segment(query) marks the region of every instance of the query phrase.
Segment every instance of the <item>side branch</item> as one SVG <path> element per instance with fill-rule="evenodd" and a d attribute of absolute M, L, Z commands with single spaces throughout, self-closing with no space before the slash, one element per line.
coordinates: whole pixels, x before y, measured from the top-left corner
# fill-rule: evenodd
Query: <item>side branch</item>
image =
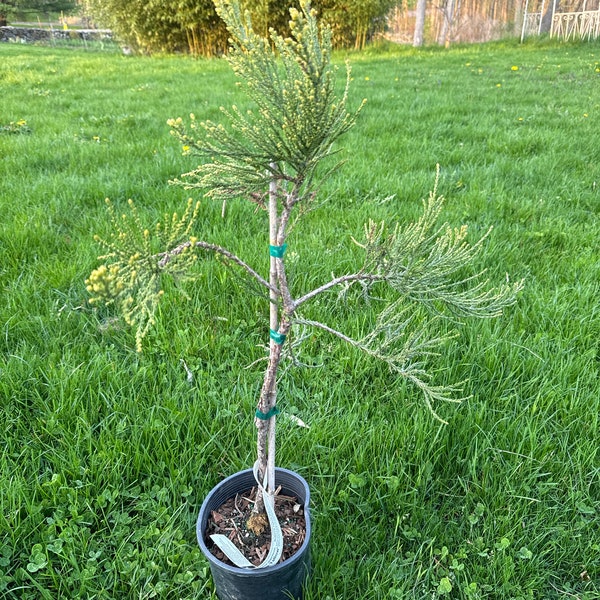
<path fill-rule="evenodd" d="M 236 255 L 222 247 L 217 245 L 202 241 L 187 241 L 169 251 L 158 254 L 161 258 L 157 265 L 163 269 L 173 257 L 178 255 L 188 248 L 193 245 L 198 248 L 208 251 L 211 251 L 221 255 L 241 267 L 261 285 L 270 290 L 278 293 L 278 290 L 274 287 L 246 263 Z"/>
<path fill-rule="evenodd" d="M 317 321 L 302 319 L 294 319 L 294 323 L 315 327 L 323 330 L 341 339 L 351 345 L 365 351 L 367 354 L 375 355 L 363 346 L 357 341 L 334 329 L 324 324 Z"/>
<path fill-rule="evenodd" d="M 296 319 L 295 323 L 316 327 L 338 338 L 359 349 L 368 355 L 387 363 L 391 370 L 413 384 L 422 392 L 425 403 L 434 417 L 446 425 L 446 423 L 433 408 L 433 403 L 441 401 L 459 403 L 469 397 L 454 397 L 455 394 L 462 392 L 461 383 L 447 386 L 429 384 L 430 374 L 424 370 L 421 359 L 425 356 L 435 354 L 431 349 L 452 336 L 422 341 L 418 335 L 410 337 L 398 354 L 386 353 L 386 343 L 375 348 L 369 344 L 369 336 L 362 340 L 355 340 L 336 330 L 324 324 L 317 321 L 301 319 Z"/>
<path fill-rule="evenodd" d="M 298 298 L 294 303 L 294 309 L 323 292 L 324 292 L 332 288 L 345 283 L 357 281 L 376 282 L 385 280 L 385 276 L 382 274 L 371 274 L 359 272 L 360 273 L 351 274 L 338 277 Z"/>

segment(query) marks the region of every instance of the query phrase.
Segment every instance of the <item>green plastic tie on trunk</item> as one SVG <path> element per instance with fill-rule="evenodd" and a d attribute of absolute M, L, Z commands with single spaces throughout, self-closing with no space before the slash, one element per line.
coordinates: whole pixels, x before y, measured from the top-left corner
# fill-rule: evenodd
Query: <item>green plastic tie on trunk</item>
<path fill-rule="evenodd" d="M 286 336 L 285 334 L 282 334 L 276 331 L 271 329 L 270 332 L 270 339 L 271 339 L 277 344 L 281 345 L 285 342 Z"/>
<path fill-rule="evenodd" d="M 268 420 L 277 415 L 280 414 L 280 410 L 275 406 L 274 406 L 266 413 L 261 412 L 259 409 L 257 409 L 255 415 L 258 419 L 263 420 Z"/>
<path fill-rule="evenodd" d="M 282 246 L 278 246 L 272 245 L 269 246 L 269 252 L 270 256 L 277 258 L 283 258 L 284 255 L 287 248 L 287 244 L 283 244 Z"/>

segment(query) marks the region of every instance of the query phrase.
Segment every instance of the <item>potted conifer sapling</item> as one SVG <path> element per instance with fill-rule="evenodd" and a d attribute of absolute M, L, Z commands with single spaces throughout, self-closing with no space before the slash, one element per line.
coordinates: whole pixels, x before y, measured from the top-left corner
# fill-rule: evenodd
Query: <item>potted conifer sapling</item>
<path fill-rule="evenodd" d="M 341 163 L 333 159 L 335 142 L 353 126 L 361 108 L 348 110 L 349 67 L 341 95 L 335 89 L 336 68 L 331 61 L 331 30 L 319 24 L 308 0 L 300 0 L 301 10 L 290 9 L 290 38 L 271 32 L 268 38 L 258 35 L 236 0 L 215 0 L 215 5 L 230 34 L 230 50 L 227 59 L 254 108 L 245 112 L 235 106 L 223 111 L 225 124 L 196 120 L 193 115 L 187 124 L 180 118 L 168 121 L 187 154 L 199 156 L 201 165 L 175 182 L 222 203 L 244 199 L 258 206 L 257 219 L 265 215 L 265 251 L 269 251 L 270 271 L 265 277 L 234 252 L 193 235 L 200 204 L 189 202 L 186 211 L 151 230 L 144 228 L 133 204 L 130 215 L 119 218 L 109 204 L 114 228 L 109 239 L 100 242 L 109 250 L 87 281 L 92 301 L 117 305 L 135 330 L 138 351 L 151 324 L 162 293 L 161 282 L 164 276 L 191 277 L 202 272 L 199 264 L 206 255 L 217 255 L 264 291 L 269 310 L 267 363 L 254 417 L 257 431 L 256 461 L 253 468 L 231 476 L 210 492 L 198 516 L 198 542 L 209 560 L 219 599 L 267 599 L 300 598 L 309 567 L 310 514 L 308 485 L 298 474 L 276 467 L 275 445 L 278 375 L 296 327 L 310 328 L 342 341 L 387 364 L 392 375 L 410 382 L 436 417 L 435 403 L 460 400 L 460 385 L 435 385 L 426 363 L 451 336 L 431 333 L 438 318 L 495 317 L 514 302 L 522 281 L 491 287 L 482 272 L 473 272 L 473 263 L 488 234 L 471 244 L 467 239 L 467 227 L 453 228 L 439 221 L 443 200 L 435 187 L 423 204 L 422 214 L 414 223 L 389 225 L 370 221 L 365 225 L 363 240 L 356 241 L 364 257 L 355 270 L 336 276 L 309 290 L 296 290 L 286 271 L 286 251 L 292 222 L 298 231 L 304 215 L 319 204 L 319 187 Z M 304 318 L 302 309 L 320 296 L 337 289 L 347 293 L 357 287 L 357 301 L 367 298 L 378 311 L 373 328 L 354 338 L 330 323 Z M 254 550 L 218 535 L 207 538 L 210 517 L 227 500 L 254 487 L 256 492 L 245 528 L 258 538 L 266 532 L 270 539 L 267 554 L 263 551 L 258 562 Z M 275 512 L 277 495 L 293 496 L 305 517 L 305 537 L 293 555 L 282 561 L 282 531 Z"/>

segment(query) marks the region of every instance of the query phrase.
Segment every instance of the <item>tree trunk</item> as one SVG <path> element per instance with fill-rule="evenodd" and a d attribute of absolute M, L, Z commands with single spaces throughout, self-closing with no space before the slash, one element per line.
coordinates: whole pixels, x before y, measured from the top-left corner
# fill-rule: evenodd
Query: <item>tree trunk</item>
<path fill-rule="evenodd" d="M 540 33 L 549 33 L 551 29 L 552 25 L 553 16 L 560 6 L 560 0 L 550 0 L 548 7 L 546 11 L 541 20 Z"/>
<path fill-rule="evenodd" d="M 267 475 L 267 493 L 274 493 L 274 478 L 275 456 L 274 437 L 276 418 L 274 416 L 267 420 L 256 418 L 257 434 L 257 452 L 258 472 L 261 479 Z M 269 363 L 258 404 L 258 410 L 264 414 L 276 406 L 277 390 L 277 373 L 280 359 L 281 347 L 270 338 L 269 355 Z M 270 264 L 269 282 L 271 286 L 270 297 L 270 317 L 269 321 L 270 331 L 276 332 L 279 327 L 279 312 L 278 308 L 280 296 L 275 290 L 279 288 L 278 282 L 276 258 L 271 255 Z M 277 238 L 279 226 L 277 195 L 277 183 L 273 178 L 270 183 L 269 196 L 269 242 L 271 246 L 278 246 Z M 262 495 L 259 490 L 254 509 L 256 513 L 262 513 L 264 509 Z"/>
<path fill-rule="evenodd" d="M 416 20 L 413 41 L 413 47 L 421 47 L 424 42 L 424 31 L 426 12 L 426 4 L 427 0 L 417 0 L 416 13 Z"/>
<path fill-rule="evenodd" d="M 525 7 L 524 4 L 524 0 L 519 0 L 515 3 L 514 12 L 514 34 L 519 36 L 523 26 L 524 12 Z"/>
<path fill-rule="evenodd" d="M 447 0 L 446 5 L 442 12 L 443 12 L 443 17 L 440 35 L 438 41 L 439 45 L 447 46 L 449 43 L 448 36 L 451 24 L 452 24 L 454 17 L 455 0 Z"/>

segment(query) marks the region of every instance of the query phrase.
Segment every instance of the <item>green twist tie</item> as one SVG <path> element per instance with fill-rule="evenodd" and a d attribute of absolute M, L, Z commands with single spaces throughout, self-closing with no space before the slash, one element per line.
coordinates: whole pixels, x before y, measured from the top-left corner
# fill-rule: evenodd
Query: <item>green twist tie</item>
<path fill-rule="evenodd" d="M 282 246 L 278 246 L 270 245 L 269 248 L 269 252 L 270 256 L 277 258 L 283 258 L 285 252 L 287 248 L 287 244 L 283 244 Z"/>
<path fill-rule="evenodd" d="M 266 413 L 261 412 L 259 409 L 257 409 L 255 415 L 258 419 L 263 420 L 268 420 L 277 415 L 281 413 L 280 412 L 279 409 L 275 406 L 274 406 Z"/>
<path fill-rule="evenodd" d="M 282 334 L 272 329 L 270 329 L 270 339 L 271 339 L 277 344 L 281 345 L 285 342 L 286 336 L 285 334 Z"/>

